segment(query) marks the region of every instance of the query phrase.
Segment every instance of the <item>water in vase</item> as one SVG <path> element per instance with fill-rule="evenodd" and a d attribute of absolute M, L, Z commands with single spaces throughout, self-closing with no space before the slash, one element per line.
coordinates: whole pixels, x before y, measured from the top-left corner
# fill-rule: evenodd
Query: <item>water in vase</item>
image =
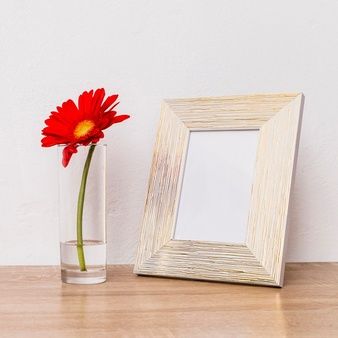
<path fill-rule="evenodd" d="M 61 266 L 61 277 L 64 282 L 78 284 L 92 284 L 101 283 L 106 280 L 106 243 L 94 240 L 84 240 L 83 243 L 86 271 L 81 271 L 79 265 L 77 246 L 77 240 L 72 240 L 74 241 L 60 242 Z"/>

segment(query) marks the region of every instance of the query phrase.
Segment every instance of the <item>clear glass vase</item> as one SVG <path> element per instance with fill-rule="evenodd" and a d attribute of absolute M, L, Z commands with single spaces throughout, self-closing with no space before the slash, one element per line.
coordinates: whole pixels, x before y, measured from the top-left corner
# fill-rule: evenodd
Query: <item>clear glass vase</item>
<path fill-rule="evenodd" d="M 58 146 L 59 188 L 59 211 L 60 245 L 61 277 L 62 281 L 66 283 L 81 284 L 95 284 L 104 282 L 106 279 L 106 225 L 105 204 L 106 156 L 106 145 L 93 144 L 86 146 L 80 146 L 77 148 L 78 152 L 73 155 L 66 169 L 61 164 L 64 145 Z"/>

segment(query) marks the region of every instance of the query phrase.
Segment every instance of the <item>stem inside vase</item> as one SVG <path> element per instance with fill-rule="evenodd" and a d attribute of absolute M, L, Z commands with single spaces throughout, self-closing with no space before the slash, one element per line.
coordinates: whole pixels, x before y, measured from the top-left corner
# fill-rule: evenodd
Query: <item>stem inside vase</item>
<path fill-rule="evenodd" d="M 88 174 L 94 150 L 95 150 L 95 145 L 91 145 L 89 148 L 87 157 L 84 165 L 81 182 L 78 198 L 77 209 L 77 249 L 79 265 L 81 271 L 87 271 L 85 260 L 84 250 L 83 245 L 83 231 L 82 227 L 83 223 L 83 213 L 85 194 Z"/>

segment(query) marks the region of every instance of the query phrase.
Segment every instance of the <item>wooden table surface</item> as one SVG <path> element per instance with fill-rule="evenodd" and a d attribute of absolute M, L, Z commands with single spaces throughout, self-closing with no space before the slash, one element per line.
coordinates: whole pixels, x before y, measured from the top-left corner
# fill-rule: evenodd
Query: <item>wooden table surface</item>
<path fill-rule="evenodd" d="M 136 276 L 132 274 L 132 266 L 110 266 L 107 283 L 91 286 L 61 284 L 58 267 L 0 267 L 0 337 L 148 337 L 261 337 L 338 337 L 338 263 L 287 264 L 285 288 L 281 289 L 276 288 L 205 282 Z"/>

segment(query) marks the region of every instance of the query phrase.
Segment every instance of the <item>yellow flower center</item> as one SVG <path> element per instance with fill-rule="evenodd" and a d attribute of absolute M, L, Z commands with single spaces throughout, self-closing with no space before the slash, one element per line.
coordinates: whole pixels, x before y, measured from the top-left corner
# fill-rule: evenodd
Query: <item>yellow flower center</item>
<path fill-rule="evenodd" d="M 80 138 L 87 135 L 94 127 L 95 125 L 93 121 L 89 120 L 83 120 L 76 125 L 74 132 L 74 134 L 76 138 Z"/>

